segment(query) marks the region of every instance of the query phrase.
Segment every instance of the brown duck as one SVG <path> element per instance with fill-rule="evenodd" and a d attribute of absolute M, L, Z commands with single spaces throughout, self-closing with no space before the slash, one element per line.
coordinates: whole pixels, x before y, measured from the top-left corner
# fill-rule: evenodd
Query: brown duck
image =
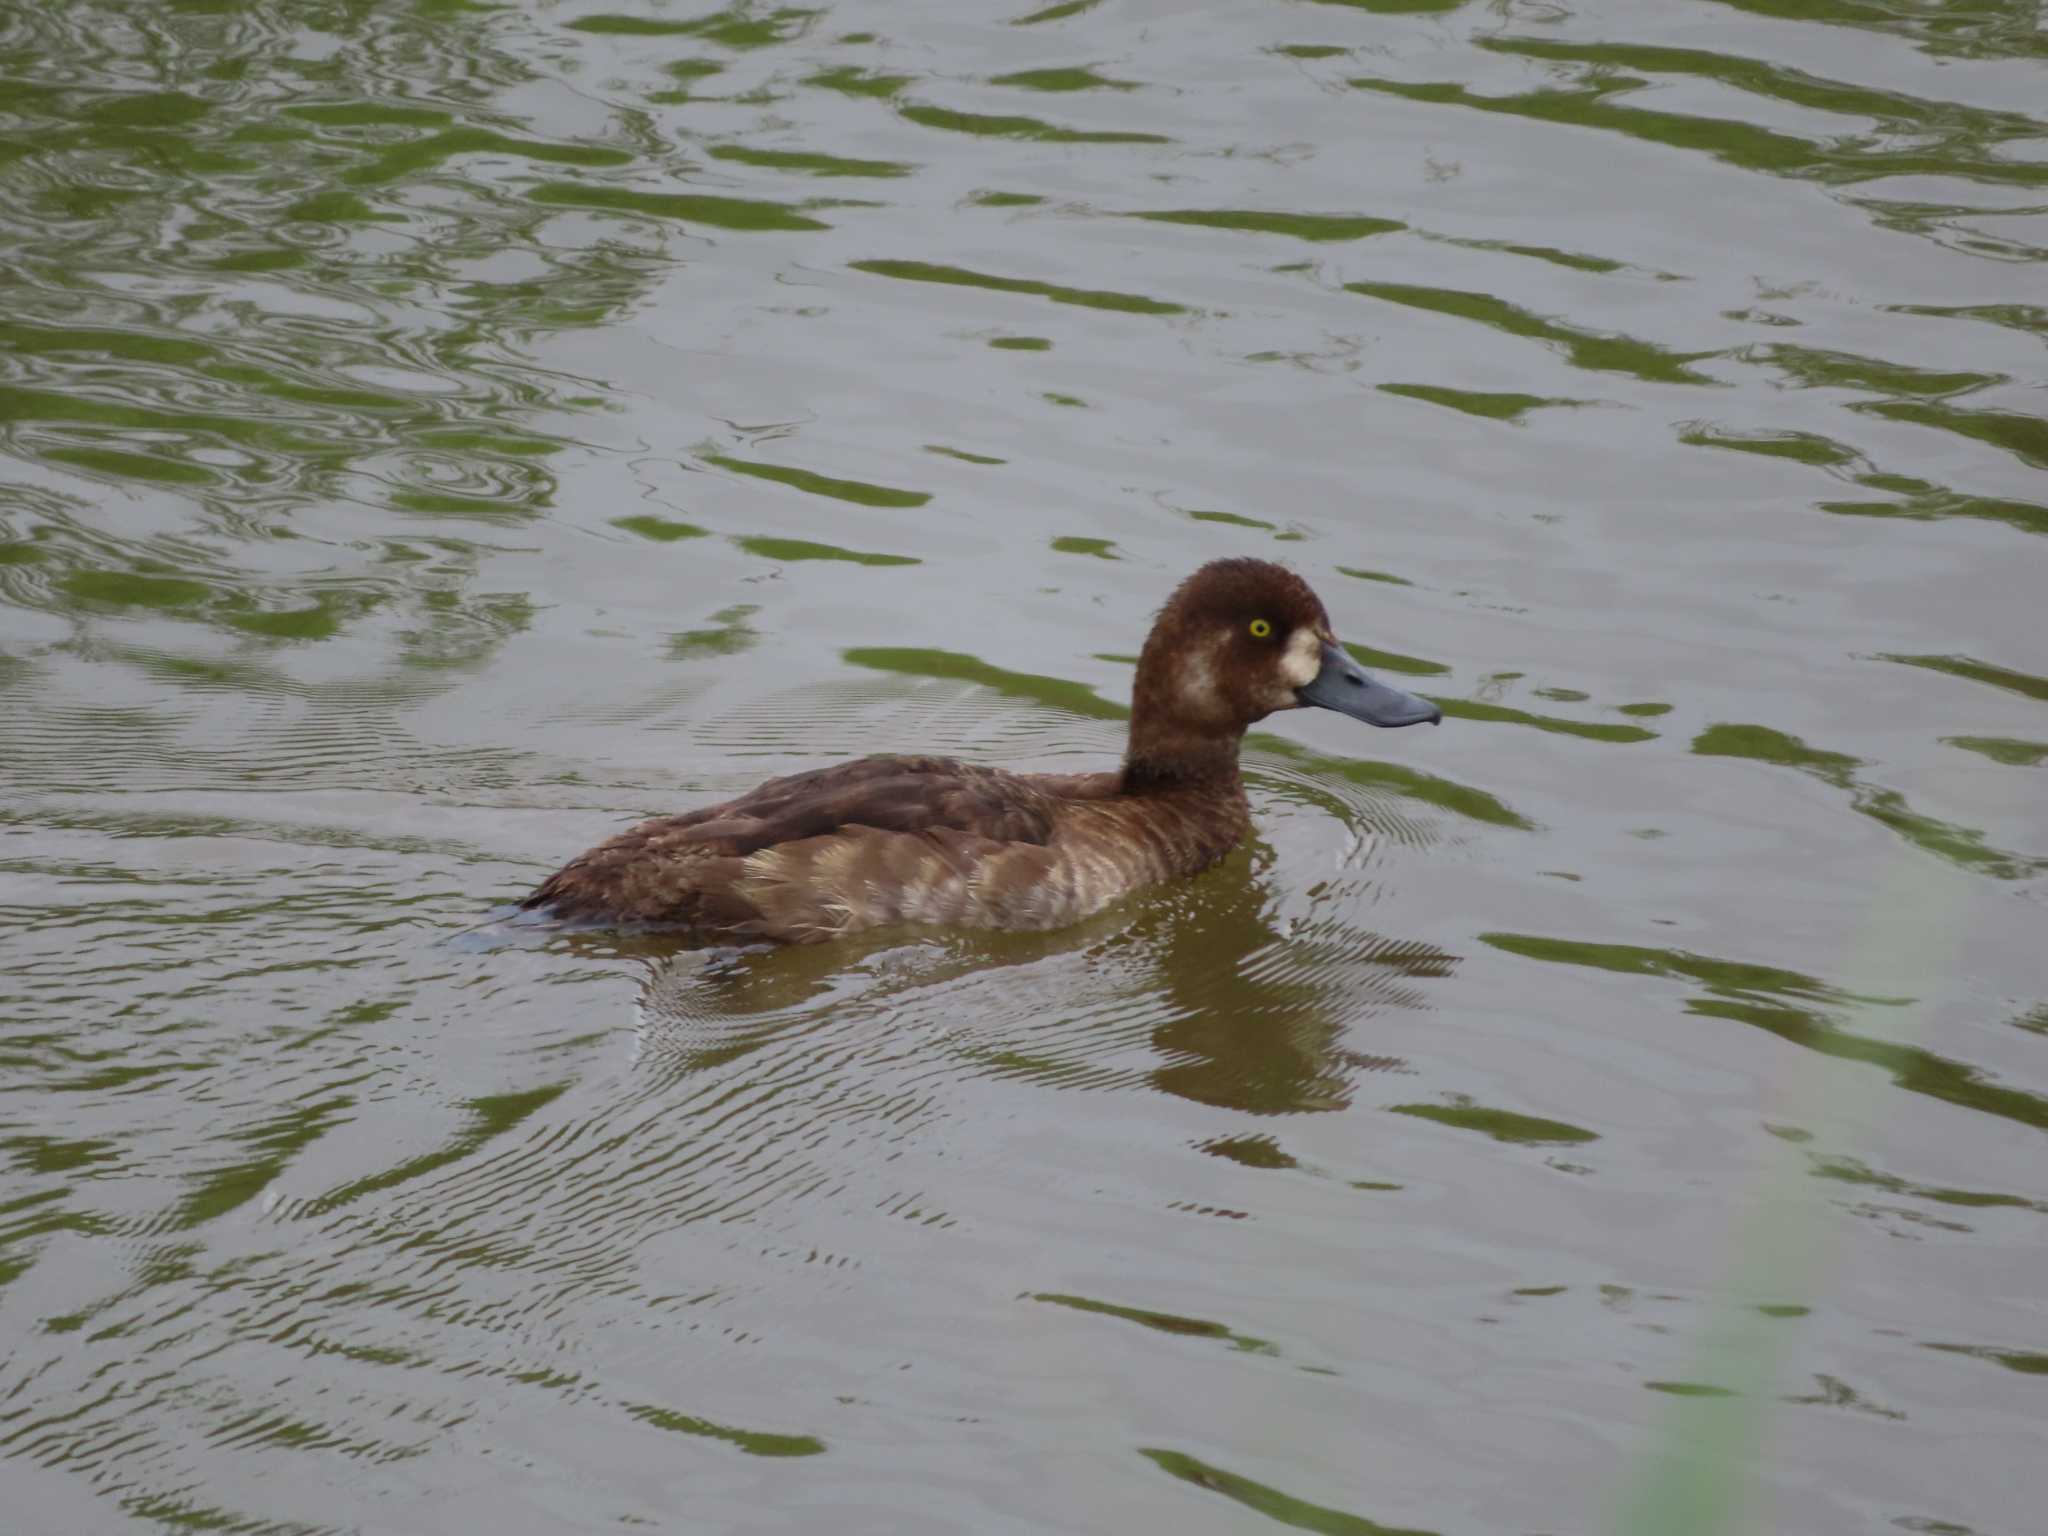
<path fill-rule="evenodd" d="M 1246 728 L 1277 710 L 1316 705 L 1386 728 L 1441 721 L 1437 706 L 1370 678 L 1338 647 L 1324 606 L 1299 575 L 1269 562 L 1235 557 L 1206 564 L 1180 585 L 1157 616 L 1138 663 L 1127 749 L 1121 769 L 1085 775 L 1022 774 L 935 757 L 874 756 L 773 780 L 722 804 L 634 825 L 569 862 L 524 899 L 522 907 L 566 920 L 676 928 L 710 941 L 812 943 L 887 924 L 913 923 L 1040 931 L 1072 923 L 1143 885 L 1200 872 L 1234 848 L 1249 828 L 1249 809 L 1239 772 L 1239 748 Z"/>

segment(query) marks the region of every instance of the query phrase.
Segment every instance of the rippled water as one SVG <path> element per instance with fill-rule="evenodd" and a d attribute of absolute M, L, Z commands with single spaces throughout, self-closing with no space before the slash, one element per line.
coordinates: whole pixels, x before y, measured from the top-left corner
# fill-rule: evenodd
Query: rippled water
<path fill-rule="evenodd" d="M 2048 639 L 2048 28 L 2030 0 L 1331 0 L 1330 4 L 772 5 L 0 3 L 0 1148 L 0 1478 L 10 1531 L 661 1531 L 2020 1532 L 2040 1527 L 2048 1196 Z M 1132 658 L 1152 606 L 1198 560 L 1232 552 L 1280 556 L 1311 576 L 1360 654 L 1452 717 L 1426 734 L 1288 716 L 1252 744 L 1257 843 L 1211 874 L 1051 936 L 903 936 L 723 961 L 590 934 L 508 945 L 480 928 L 494 906 L 620 823 L 850 753 L 902 746 L 1060 769 L 1114 758 Z"/>

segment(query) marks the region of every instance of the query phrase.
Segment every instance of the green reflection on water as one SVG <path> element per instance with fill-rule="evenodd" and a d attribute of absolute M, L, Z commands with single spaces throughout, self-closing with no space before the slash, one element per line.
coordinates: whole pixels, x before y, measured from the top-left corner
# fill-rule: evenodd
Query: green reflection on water
<path fill-rule="evenodd" d="M 1985 58 L 2048 57 L 2048 36 L 2041 30 L 2037 8 L 2025 0 L 1873 0 L 1713 0 L 1717 3 L 1750 14 L 1803 23 L 1854 27 L 1911 39 L 1932 53 Z"/>
<path fill-rule="evenodd" d="M 704 454 L 705 461 L 736 473 L 772 481 L 811 494 L 867 506 L 897 508 L 921 507 L 931 500 L 930 493 L 912 491 L 855 480 L 824 475 L 802 469 L 743 459 L 721 454 Z"/>
<path fill-rule="evenodd" d="M 1996 762 L 2011 766 L 2036 766 L 2048 760 L 2048 743 L 1997 737 L 1953 736 L 1942 738 L 1945 743 L 1972 752 Z"/>
<path fill-rule="evenodd" d="M 678 660 L 700 660 L 737 655 L 753 647 L 759 635 L 746 621 L 758 610 L 758 605 L 740 603 L 713 614 L 713 626 L 675 634 L 669 637 L 668 656 Z"/>
<path fill-rule="evenodd" d="M 630 213 L 696 223 L 738 231 L 806 231 L 826 229 L 829 225 L 795 211 L 792 205 L 766 200 L 702 194 L 654 193 L 614 187 L 550 181 L 532 188 L 527 194 L 536 204 Z"/>
<path fill-rule="evenodd" d="M 1192 1485 L 1221 1495 L 1280 1525 L 1330 1536 L 1438 1536 L 1435 1532 L 1411 1528 L 1395 1528 L 1334 1508 L 1315 1504 L 1177 1451 L 1160 1448 L 1140 1448 L 1140 1453 L 1170 1475 Z"/>
<path fill-rule="evenodd" d="M 702 38 L 740 51 L 788 42 L 802 35 L 823 10 L 783 7 L 760 15 L 745 3 L 708 15 L 683 20 L 610 13 L 592 14 L 567 23 L 569 29 L 593 34 L 632 37 L 692 36 Z"/>
<path fill-rule="evenodd" d="M 1751 759 L 1796 769 L 1850 794 L 1852 808 L 1889 828 L 1917 846 L 1963 868 L 2003 879 L 2025 879 L 2048 868 L 2048 859 L 2009 854 L 1988 846 L 1980 830 L 1956 826 L 1912 810 L 1899 791 L 1863 783 L 1857 773 L 1862 761 L 1846 754 L 1812 748 L 1796 737 L 1761 725 L 1717 724 L 1698 734 L 1691 747 L 1694 754 Z"/>
<path fill-rule="evenodd" d="M 886 99 L 896 94 L 916 77 L 867 70 L 856 66 L 835 66 L 807 77 L 803 83 L 852 95 Z"/>
<path fill-rule="evenodd" d="M 2043 124 L 2020 113 L 1974 108 L 1955 101 L 1930 100 L 1829 79 L 1786 67 L 1711 51 L 1619 43 L 1568 41 L 1521 36 L 1475 38 L 1481 48 L 1530 59 L 1585 66 L 1583 74 L 1569 87 L 1549 86 L 1508 96 L 1481 96 L 1458 82 L 1404 82 L 1368 77 L 1351 80 L 1354 87 L 1424 103 L 1454 105 L 1548 122 L 1604 129 L 1668 147 L 1700 151 L 1742 169 L 1841 184 L 1898 176 L 1950 176 L 2023 186 L 2048 185 L 2048 166 L 2002 154 L 2004 144 L 2038 138 Z M 1735 117 L 1717 117 L 1620 104 L 1618 99 L 1649 87 L 1650 80 L 1623 70 L 1706 80 L 1812 112 L 1830 112 L 1877 120 L 1880 134 L 1815 141 Z"/>
<path fill-rule="evenodd" d="M 1682 432 L 1679 441 L 1688 445 L 1721 448 L 1769 457 L 1781 458 L 1813 467 L 1837 468 L 1862 462 L 1862 454 L 1821 434 L 1792 430 L 1761 430 L 1750 432 L 1735 432 L 1708 425 L 1699 425 Z"/>
<path fill-rule="evenodd" d="M 916 557 L 853 550 L 818 542 L 770 536 L 738 536 L 733 542 L 749 553 L 768 559 L 785 562 L 830 561 L 869 566 L 908 566 L 923 563 Z"/>
<path fill-rule="evenodd" d="M 1380 300 L 1467 319 L 1507 334 L 1557 344 L 1573 365 L 1590 370 L 1626 373 L 1647 382 L 1711 385 L 1717 381 L 1690 368 L 1688 364 L 1716 354 L 1709 352 L 1681 354 L 1623 335 L 1602 335 L 1543 318 L 1508 301 L 1486 293 L 1385 282 L 1354 282 L 1345 284 L 1345 290 Z"/>
<path fill-rule="evenodd" d="M 1042 297 L 1061 304 L 1145 315 L 1169 315 L 1186 313 L 1186 306 L 1137 295 L 1112 291 L 1077 289 L 1034 280 L 1000 276 L 953 266 L 909 260 L 871 259 L 848 263 L 853 270 L 904 280 L 973 287 Z"/>
<path fill-rule="evenodd" d="M 709 530 L 691 523 L 664 518 L 653 514 L 637 514 L 612 519 L 611 525 L 654 542 L 667 543 L 709 536 Z"/>
<path fill-rule="evenodd" d="M 1611 723 L 1579 721 L 1533 713 L 1488 702 L 1431 696 L 1448 718 L 1523 725 L 1549 733 L 1614 743 L 1632 743 L 1655 739 L 1658 733 L 1640 727 Z"/>
<path fill-rule="evenodd" d="M 783 1434 L 737 1428 L 650 1405 L 634 1404 L 627 1407 L 628 1414 L 636 1420 L 667 1431 L 726 1442 L 751 1455 L 770 1457 L 790 1457 L 816 1455 L 827 1451 L 826 1443 L 814 1436 Z"/>
<path fill-rule="evenodd" d="M 1080 1296 L 1045 1292 L 1029 1293 L 1029 1299 L 1059 1306 L 1078 1312 L 1110 1317 L 1133 1323 L 1153 1331 L 1174 1335 L 1225 1341 L 1241 1352 L 1274 1355 L 1279 1351 L 1270 1341 L 1236 1333 L 1225 1324 L 1165 1312 L 1121 1306 Z"/>
<path fill-rule="evenodd" d="M 1988 1346 L 1929 1342 L 1922 1347 L 1941 1352 L 1956 1354 L 1989 1361 L 2024 1375 L 2048 1375 L 2048 1353 L 2005 1349 Z"/>
<path fill-rule="evenodd" d="M 1938 672 L 1976 682 L 2038 701 L 2048 702 L 2048 678 L 1985 662 L 1967 656 L 1947 655 L 1909 655 L 1882 653 L 1879 659 Z"/>
<path fill-rule="evenodd" d="M 2048 1203 L 2003 1193 L 1947 1187 L 1929 1186 L 1872 1169 L 1859 1158 L 1810 1153 L 1810 1171 L 1815 1178 L 1880 1190 L 1887 1193 L 1965 1208 L 2013 1208 L 2048 1213 Z"/>
<path fill-rule="evenodd" d="M 1448 674 L 1451 670 L 1448 665 L 1429 660 L 1346 641 L 1342 648 L 1365 667 L 1415 676 L 1432 676 Z"/>
<path fill-rule="evenodd" d="M 1066 19 L 1094 9 L 1103 0 L 1063 0 L 1057 3 L 1014 19 L 1012 24 L 1020 26 L 1040 24 Z"/>
<path fill-rule="evenodd" d="M 1186 515 L 1194 521 L 1248 528 L 1271 532 L 1276 530 L 1276 525 L 1264 520 L 1226 511 L 1189 509 Z"/>
<path fill-rule="evenodd" d="M 1545 397 L 1513 392 L 1481 392 L 1413 383 L 1381 383 L 1375 387 L 1382 392 L 1444 406 L 1470 415 L 1520 424 L 1529 411 L 1546 407 L 1573 407 L 1593 403 L 1564 397 Z"/>
<path fill-rule="evenodd" d="M 532 1089 L 469 1099 L 461 1105 L 472 1122 L 436 1150 L 408 1158 L 381 1172 L 341 1186 L 310 1201 L 294 1214 L 309 1216 L 344 1206 L 366 1195 L 398 1187 L 473 1155 L 492 1141 L 511 1132 L 563 1094 L 570 1084 L 557 1082 Z"/>
<path fill-rule="evenodd" d="M 1477 936 L 1489 946 L 1527 959 L 1592 968 L 1622 975 L 1690 981 L 1703 987 L 1703 995 L 1686 999 L 1686 1013 L 1746 1024 L 1820 1055 L 1874 1066 L 1889 1073 L 1897 1088 L 2048 1132 L 2048 1097 L 1990 1082 L 1979 1069 L 1925 1049 L 1848 1031 L 1829 1017 L 1828 1011 L 1871 1006 L 1903 1006 L 1911 999 L 1882 999 L 1853 995 L 1799 972 L 1683 951 L 1492 931 Z"/>
<path fill-rule="evenodd" d="M 1576 270 L 1602 274 L 1626 270 L 1626 262 L 1545 246 L 1538 246 L 1506 240 L 1470 238 L 1431 234 L 1426 237 L 1463 248 L 1500 252 Z"/>
<path fill-rule="evenodd" d="M 1476 1131 L 1502 1142 L 1523 1145 L 1575 1145 L 1600 1139 L 1597 1133 L 1568 1123 L 1481 1105 L 1460 1096 L 1445 1104 L 1410 1103 L 1387 1106 L 1390 1112 L 1423 1119 L 1453 1128 Z"/>
<path fill-rule="evenodd" d="M 220 1139 L 252 1146 L 257 1155 L 197 1177 L 171 1219 L 173 1227 L 191 1228 L 233 1211 L 262 1193 L 299 1153 L 337 1125 L 346 1121 L 357 1100 L 345 1093 L 293 1108 L 253 1126 L 228 1133 Z"/>
<path fill-rule="evenodd" d="M 1109 130 L 1084 130 L 1067 128 L 1025 116 L 975 113 L 921 104 L 906 104 L 898 109 L 903 118 L 928 128 L 987 137 L 1011 138 L 1074 144 L 1162 144 L 1171 142 L 1167 136 L 1145 132 Z"/>
<path fill-rule="evenodd" d="M 708 152 L 713 158 L 771 169 L 786 170 L 824 177 L 893 178 L 909 175 L 914 168 L 905 162 L 847 158 L 819 152 L 772 150 L 729 144 L 714 147 Z"/>
<path fill-rule="evenodd" d="M 603 146 L 526 140 L 480 128 L 451 129 L 386 150 L 370 164 L 344 172 L 343 180 L 356 185 L 375 185 L 431 168 L 456 155 L 476 153 L 503 154 L 542 162 L 591 168 L 619 166 L 631 163 L 634 157 L 626 151 Z"/>
<path fill-rule="evenodd" d="M 1987 410 L 1966 410 L 1939 403 L 1919 401 L 1876 401 L 1855 403 L 1851 408 L 1886 418 L 1959 434 L 2003 449 L 2033 468 L 2048 469 L 2048 420 L 2015 412 Z"/>
<path fill-rule="evenodd" d="M 1117 559 L 1114 542 L 1109 540 L 1082 536 L 1061 536 L 1052 540 L 1049 547 L 1058 553 L 1075 554 L 1113 561 Z"/>
<path fill-rule="evenodd" d="M 990 77 L 990 84 L 1048 92 L 1062 92 L 1101 89 L 1130 90 L 1138 88 L 1137 82 L 1119 80 L 1103 77 L 1087 67 L 1065 67 L 1028 70 Z"/>
<path fill-rule="evenodd" d="M 1350 241 L 1408 228 L 1402 221 L 1358 215 L 1327 215 L 1234 209 L 1201 210 L 1181 209 L 1137 212 L 1130 216 L 1155 222 L 1192 225 L 1234 231 L 1277 234 L 1317 243 Z"/>

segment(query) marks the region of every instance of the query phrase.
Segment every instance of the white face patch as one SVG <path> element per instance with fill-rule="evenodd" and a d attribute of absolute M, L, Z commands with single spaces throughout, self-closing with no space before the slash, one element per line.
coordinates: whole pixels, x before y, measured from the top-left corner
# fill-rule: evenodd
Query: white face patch
<path fill-rule="evenodd" d="M 1321 669 L 1322 639 L 1311 627 L 1296 628 L 1289 638 L 1279 664 L 1279 671 L 1290 687 L 1298 689 L 1312 682 Z"/>
<path fill-rule="evenodd" d="M 1203 714 L 1212 713 L 1221 708 L 1221 694 L 1211 651 L 1204 649 L 1193 653 L 1184 660 L 1181 675 L 1184 698 L 1194 711 Z"/>

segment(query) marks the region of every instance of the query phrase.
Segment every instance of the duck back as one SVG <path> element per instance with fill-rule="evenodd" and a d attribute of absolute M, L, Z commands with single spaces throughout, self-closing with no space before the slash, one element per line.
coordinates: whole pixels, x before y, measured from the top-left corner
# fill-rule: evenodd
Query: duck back
<path fill-rule="evenodd" d="M 732 939 L 803 943 L 891 923 L 1042 929 L 1072 923 L 1138 885 L 1203 868 L 1236 842 L 1247 824 L 1241 793 L 1204 806 L 1191 796 L 1120 797 L 1120 774 L 1044 775 L 1010 773 L 942 758 L 877 756 L 773 780 L 738 798 L 689 813 L 644 821 L 586 852 L 546 880 L 521 905 L 572 921 L 658 925 Z"/>

